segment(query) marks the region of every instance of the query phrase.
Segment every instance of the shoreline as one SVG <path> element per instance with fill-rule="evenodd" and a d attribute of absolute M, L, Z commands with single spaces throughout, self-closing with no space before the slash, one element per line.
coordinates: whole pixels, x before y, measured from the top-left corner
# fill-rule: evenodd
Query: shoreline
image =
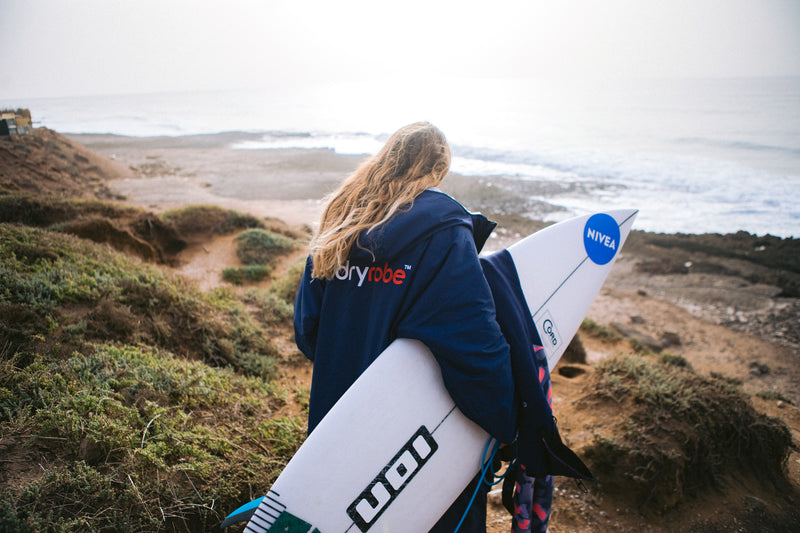
<path fill-rule="evenodd" d="M 202 202 L 217 196 L 220 201 L 319 200 L 332 190 L 369 155 L 338 154 L 331 148 L 284 148 L 250 149 L 231 148 L 234 144 L 261 139 L 267 132 L 256 133 L 233 131 L 219 133 L 172 136 L 138 137 L 109 134 L 63 134 L 68 138 L 120 163 L 120 171 L 126 175 L 124 183 L 114 183 L 115 190 L 141 205 L 182 202 L 187 191 Z M 545 200 L 564 191 L 558 182 L 522 179 L 500 174 L 466 175 L 451 172 L 440 187 L 472 211 L 524 216 L 536 221 L 565 219 L 573 216 L 564 206 Z M 648 233 L 671 235 L 718 235 L 734 234 L 745 230 L 733 228 L 724 232 L 688 232 L 647 229 Z M 769 237 L 773 235 L 746 232 L 756 237 Z M 798 237 L 776 237 L 795 241 Z M 310 219 L 314 219 L 318 213 L 312 210 Z M 162 180 L 157 185 L 152 179 Z"/>
<path fill-rule="evenodd" d="M 329 193 L 369 155 L 338 154 L 333 149 L 313 148 L 234 149 L 230 144 L 261 135 L 234 132 L 176 137 L 130 137 L 108 134 L 70 134 L 64 136 L 120 164 L 121 178 L 108 183 L 114 193 L 137 205 L 161 211 L 176 205 L 190 203 L 217 203 L 225 207 L 253 209 L 259 214 L 264 211 L 260 204 L 280 208 L 278 203 L 292 203 L 293 222 L 311 224 L 319 217 L 322 199 Z M 507 215 L 560 211 L 559 207 L 527 199 L 516 190 L 535 187 L 532 183 L 495 176 L 480 177 L 459 175 L 451 172 L 440 186 L 442 190 L 457 199 L 469 210 Z M 499 182 L 509 183 L 504 187 L 494 186 Z"/>

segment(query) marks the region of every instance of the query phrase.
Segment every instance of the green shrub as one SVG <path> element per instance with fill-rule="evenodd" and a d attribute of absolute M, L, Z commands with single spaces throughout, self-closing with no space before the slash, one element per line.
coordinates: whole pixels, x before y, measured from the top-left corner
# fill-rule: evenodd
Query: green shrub
<path fill-rule="evenodd" d="M 14 223 L 37 227 L 49 227 L 53 225 L 79 219 L 95 217 L 102 217 L 111 219 L 123 216 L 132 216 L 140 212 L 134 208 L 124 207 L 95 200 L 84 200 L 56 197 L 48 197 L 15 193 L 0 196 L 0 223 Z"/>
<path fill-rule="evenodd" d="M 607 402 L 610 410 L 627 414 L 620 423 L 607 425 L 595 431 L 594 442 L 581 451 L 593 463 L 608 490 L 615 485 L 643 494 L 640 507 L 663 512 L 677 504 L 681 499 L 706 490 L 721 488 L 729 477 L 746 473 L 781 487 L 786 483 L 782 469 L 792 445 L 791 433 L 783 422 L 756 412 L 738 387 L 725 380 L 697 375 L 688 367 L 672 364 L 659 364 L 654 358 L 628 355 L 610 357 L 600 363 L 588 388 L 592 392 L 583 400 L 588 409 L 598 410 L 601 403 Z"/>
<path fill-rule="evenodd" d="M 264 228 L 262 221 L 251 215 L 243 214 L 232 210 L 228 210 L 212 205 L 195 205 L 168 211 L 162 214 L 162 219 L 172 224 L 181 235 L 188 236 L 199 234 L 227 234 L 247 228 Z"/>
<path fill-rule="evenodd" d="M 273 269 L 269 266 L 255 264 L 257 265 L 249 265 L 242 267 L 229 267 L 222 270 L 222 279 L 235 285 L 242 285 L 249 282 L 258 282 L 268 278 Z"/>
<path fill-rule="evenodd" d="M 658 359 L 662 362 L 666 364 L 681 367 L 691 368 L 690 363 L 682 356 L 665 352 L 658 355 Z"/>
<path fill-rule="evenodd" d="M 221 511 L 231 510 L 249 498 L 253 486 L 265 491 L 305 437 L 303 419 L 271 419 L 276 409 L 284 404 L 287 393 L 260 379 L 237 376 L 231 371 L 177 358 L 165 352 L 130 346 L 97 346 L 93 353 L 54 363 L 39 356 L 23 370 L 4 361 L 0 378 L 0 406 L 4 415 L 0 422 L 4 435 L 32 440 L 61 441 L 61 453 L 79 458 L 76 463 L 48 466 L 42 476 L 0 493 L 4 506 L 0 523 L 16 531 L 25 526 L 31 531 L 211 531 L 219 525 Z"/>
<path fill-rule="evenodd" d="M 237 255 L 242 263 L 246 265 L 270 265 L 274 264 L 276 257 L 293 250 L 295 246 L 293 240 L 287 237 L 269 231 L 258 229 L 249 229 L 236 236 L 237 250 Z"/>
<path fill-rule="evenodd" d="M 27 349 L 35 345 L 32 336 L 52 323 L 57 331 L 45 344 L 58 350 L 79 349 L 87 342 L 140 342 L 215 365 L 230 365 L 243 369 L 238 357 L 250 352 L 272 357 L 277 354 L 262 323 L 243 310 L 243 301 L 217 290 L 207 295 L 181 278 L 168 275 L 153 267 L 128 258 L 103 246 L 72 237 L 37 229 L 0 224 L 0 319 L 0 332 L 9 336 L 16 349 Z M 18 251 L 45 248 L 57 259 L 36 257 Z"/>
<path fill-rule="evenodd" d="M 183 280 L 100 245 L 58 232 L 0 223 L 0 383 L 0 433 L 3 437 L 3 454 L 28 469 L 0 487 L 0 531 L 61 532 L 106 531 L 133 532 L 170 531 L 217 531 L 224 514 L 266 490 L 305 438 L 305 417 L 269 421 L 295 391 L 280 389 L 273 381 L 278 374 L 277 351 L 270 340 L 291 316 L 291 306 L 268 291 L 251 291 L 244 298 L 228 287 L 204 293 Z M 0 479 L 9 478 L 8 463 L 0 461 Z"/>
<path fill-rule="evenodd" d="M 599 324 L 589 318 L 585 318 L 582 322 L 579 330 L 588 336 L 593 337 L 605 342 L 616 342 L 622 340 L 622 336 L 618 333 L 601 324 Z"/>

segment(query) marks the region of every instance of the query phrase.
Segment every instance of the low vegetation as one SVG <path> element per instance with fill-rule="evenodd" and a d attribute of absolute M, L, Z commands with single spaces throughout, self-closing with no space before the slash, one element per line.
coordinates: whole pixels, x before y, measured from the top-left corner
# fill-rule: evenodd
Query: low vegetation
<path fill-rule="evenodd" d="M 228 267 L 223 269 L 222 274 L 222 279 L 235 285 L 242 285 L 246 283 L 263 281 L 269 277 L 272 271 L 271 267 L 264 265 L 248 265 L 243 267 Z"/>
<path fill-rule="evenodd" d="M 305 437 L 305 417 L 282 414 L 294 393 L 275 384 L 282 356 L 271 339 L 287 333 L 293 310 L 283 295 L 256 288 L 241 294 L 225 288 L 204 292 L 129 253 L 121 253 L 118 233 L 102 244 L 68 229 L 83 221 L 105 219 L 120 227 L 120 221 L 150 216 L 182 237 L 170 219 L 91 201 L 52 200 L 20 195 L 0 196 L 5 223 L 0 224 L 0 464 L 0 531 L 112 531 L 131 532 L 216 530 L 224 515 L 265 491 Z M 255 224 L 250 218 L 225 212 L 214 224 L 215 229 Z M 174 216 L 184 224 L 198 214 L 191 210 Z"/>
<path fill-rule="evenodd" d="M 33 352 L 4 358 L 0 384 L 0 422 L 8 455 L 24 454 L 45 462 L 45 472 L 26 483 L 10 479 L 2 492 L 1 531 L 145 531 L 166 530 L 187 531 L 212 530 L 224 514 L 269 485 L 302 440 L 302 433 L 275 433 L 273 416 L 285 400 L 284 393 L 262 379 L 237 375 L 229 369 L 217 369 L 144 346 L 95 345 L 87 355 L 76 353 L 59 361 Z M 21 472 L 23 480 L 34 472 Z"/>
<path fill-rule="evenodd" d="M 249 229 L 237 235 L 235 239 L 237 246 L 237 255 L 242 263 L 246 265 L 273 265 L 278 257 L 286 253 L 295 249 L 295 242 L 287 237 L 272 232 L 267 230 L 257 229 Z"/>
<path fill-rule="evenodd" d="M 297 242 L 291 238 L 265 229 L 253 228 L 239 233 L 235 238 L 237 256 L 244 266 L 226 267 L 222 273 L 222 277 L 225 281 L 237 285 L 262 281 L 269 278 L 277 263 L 278 259 L 297 248 Z"/>
<path fill-rule="evenodd" d="M 306 262 L 306 258 L 301 258 L 291 265 L 286 274 L 273 280 L 269 290 L 278 297 L 287 302 L 293 305 L 304 270 Z"/>
<path fill-rule="evenodd" d="M 624 416 L 607 416 L 604 423 L 594 431 L 594 440 L 581 451 L 591 461 L 603 494 L 634 494 L 640 512 L 666 512 L 687 499 L 723 489 L 733 479 L 752 478 L 767 486 L 780 489 L 788 488 L 783 469 L 793 444 L 790 431 L 782 421 L 757 413 L 739 387 L 728 379 L 698 376 L 682 358 L 662 354 L 661 356 L 615 355 L 599 363 L 580 403 L 582 411 L 589 410 L 595 413 L 624 413 Z"/>
<path fill-rule="evenodd" d="M 142 210 L 89 199 L 82 200 L 14 193 L 0 196 L 0 223 L 10 223 L 48 229 L 69 234 L 98 243 L 107 244 L 120 251 L 157 263 L 173 263 L 175 255 L 186 247 L 187 242 L 171 223 L 160 217 Z"/>
<path fill-rule="evenodd" d="M 211 205 L 201 205 L 197 206 L 190 206 L 165 212 L 162 216 L 164 220 L 172 224 L 179 233 L 190 238 L 199 235 L 216 235 L 227 234 L 250 228 L 264 228 L 264 223 L 259 219 L 251 215 L 243 214 Z"/>
<path fill-rule="evenodd" d="M 623 338 L 620 334 L 606 326 L 598 323 L 588 318 L 584 318 L 580 327 L 580 332 L 604 342 L 614 343 L 623 340 Z"/>
<path fill-rule="evenodd" d="M 267 323 L 256 322 L 233 292 L 219 289 L 206 295 L 179 278 L 168 276 L 158 269 L 89 242 L 52 232 L 15 226 L 3 225 L 0 230 L 1 275 L 4 281 L 0 312 L 13 340 L 11 349 L 28 348 L 31 336 L 44 327 L 53 341 L 53 350 L 64 356 L 88 342 L 125 342 L 142 343 L 217 366 L 229 366 L 246 371 L 242 362 L 251 352 L 273 357 L 277 354 L 269 339 L 271 326 L 277 326 L 283 319 L 278 313 Z"/>

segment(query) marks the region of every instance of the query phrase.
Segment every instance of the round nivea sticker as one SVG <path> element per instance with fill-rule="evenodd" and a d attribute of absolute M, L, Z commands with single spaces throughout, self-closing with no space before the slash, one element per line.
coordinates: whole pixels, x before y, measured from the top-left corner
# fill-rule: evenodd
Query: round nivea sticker
<path fill-rule="evenodd" d="M 586 223 L 583 234 L 583 238 L 585 249 L 590 259 L 595 263 L 599 265 L 604 265 L 610 262 L 615 256 L 620 244 L 620 233 L 619 226 L 615 219 L 607 214 L 599 213 L 591 216 Z"/>

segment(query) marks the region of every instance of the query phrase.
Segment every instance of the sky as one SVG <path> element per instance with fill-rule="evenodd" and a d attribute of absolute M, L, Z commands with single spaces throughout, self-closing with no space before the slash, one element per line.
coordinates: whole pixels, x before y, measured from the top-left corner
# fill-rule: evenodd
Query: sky
<path fill-rule="evenodd" d="M 0 99 L 209 90 L 301 85 L 305 83 L 370 79 L 399 79 L 426 84 L 445 78 L 490 77 L 617 79 L 641 78 L 775 76 L 800 75 L 800 0 L 492 0 L 474 1 L 285 0 L 0 0 Z"/>

